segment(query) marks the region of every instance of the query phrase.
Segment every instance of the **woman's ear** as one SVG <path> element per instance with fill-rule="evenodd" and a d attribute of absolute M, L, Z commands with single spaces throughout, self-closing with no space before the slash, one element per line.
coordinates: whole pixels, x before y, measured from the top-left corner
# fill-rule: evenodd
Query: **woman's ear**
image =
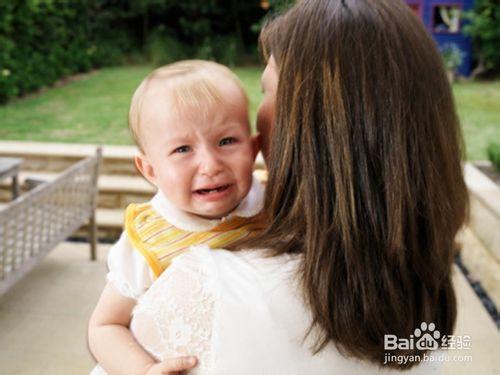
<path fill-rule="evenodd" d="M 134 156 L 134 162 L 136 167 L 143 176 L 152 184 L 156 186 L 156 180 L 157 182 L 156 174 L 154 168 L 149 160 L 147 156 L 142 153 L 138 155 Z"/>
<path fill-rule="evenodd" d="M 260 133 L 255 134 L 257 135 L 251 136 L 252 147 L 253 149 L 253 156 L 255 162 L 256 157 L 260 150 L 261 142 L 261 138 L 262 138 Z"/>

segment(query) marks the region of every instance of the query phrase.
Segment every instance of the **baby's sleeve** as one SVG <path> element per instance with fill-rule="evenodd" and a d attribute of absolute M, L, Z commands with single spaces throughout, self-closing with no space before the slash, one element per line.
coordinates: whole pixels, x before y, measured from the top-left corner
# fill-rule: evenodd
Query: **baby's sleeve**
<path fill-rule="evenodd" d="M 108 283 L 112 283 L 119 293 L 128 298 L 138 299 L 151 285 L 155 278 L 153 273 L 143 256 L 132 245 L 126 233 L 127 232 L 123 232 L 118 240 L 111 248 L 108 255 L 107 262 L 109 271 L 106 278 Z"/>

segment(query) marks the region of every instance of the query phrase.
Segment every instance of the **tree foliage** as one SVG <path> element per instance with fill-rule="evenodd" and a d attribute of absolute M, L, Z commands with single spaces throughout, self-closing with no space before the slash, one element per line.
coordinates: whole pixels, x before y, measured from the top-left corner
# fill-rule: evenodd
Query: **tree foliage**
<path fill-rule="evenodd" d="M 464 29 L 465 32 L 473 37 L 474 41 L 475 54 L 478 59 L 478 70 L 481 71 L 498 69 L 500 65 L 500 6 L 497 0 L 476 0 L 474 9 L 466 14 L 468 22 Z"/>
<path fill-rule="evenodd" d="M 259 1 L 217 0 L 133 0 L 129 1 L 111 0 L 18 0 L 14 1 L 0 1 L 0 103 L 12 98 L 54 83 L 59 78 L 98 67 L 136 61 L 147 61 L 160 64 L 183 58 L 200 58 L 217 60 L 230 65 L 243 61 L 255 51 L 257 35 L 250 28 L 266 14 Z"/>

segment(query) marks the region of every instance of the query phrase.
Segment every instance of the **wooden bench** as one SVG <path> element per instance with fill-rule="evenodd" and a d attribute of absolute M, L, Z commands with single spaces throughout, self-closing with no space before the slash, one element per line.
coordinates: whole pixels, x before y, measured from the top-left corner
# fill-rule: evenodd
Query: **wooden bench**
<path fill-rule="evenodd" d="M 33 189 L 17 198 L 0 209 L 0 296 L 32 269 L 56 246 L 83 225 L 88 223 L 89 230 L 90 256 L 93 261 L 96 257 L 96 227 L 95 212 L 98 192 L 97 181 L 102 154 L 101 149 L 97 148 L 96 155 L 84 159 L 65 170 L 54 180 L 36 185 Z"/>

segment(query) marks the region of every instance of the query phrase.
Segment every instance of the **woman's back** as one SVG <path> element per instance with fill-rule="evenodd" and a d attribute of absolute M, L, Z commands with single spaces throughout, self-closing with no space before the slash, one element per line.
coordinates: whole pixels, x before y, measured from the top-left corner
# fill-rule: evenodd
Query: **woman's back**
<path fill-rule="evenodd" d="M 311 321 L 311 315 L 303 301 L 296 270 L 299 265 L 299 256 L 289 255 L 267 258 L 262 251 L 246 251 L 235 253 L 222 250 L 212 251 L 201 246 L 176 259 L 169 269 L 160 277 L 140 301 L 134 313 L 132 329 L 140 343 L 158 359 L 187 354 L 197 355 L 201 364 L 191 373 L 208 374 L 353 374 L 397 373 L 393 370 L 382 369 L 353 358 L 349 359 L 341 356 L 333 344 L 328 344 L 324 350 L 313 356 L 311 349 L 314 341 L 312 336 L 304 338 Z M 439 365 L 425 364 L 406 372 L 413 374 L 430 374 L 439 372 Z"/>

